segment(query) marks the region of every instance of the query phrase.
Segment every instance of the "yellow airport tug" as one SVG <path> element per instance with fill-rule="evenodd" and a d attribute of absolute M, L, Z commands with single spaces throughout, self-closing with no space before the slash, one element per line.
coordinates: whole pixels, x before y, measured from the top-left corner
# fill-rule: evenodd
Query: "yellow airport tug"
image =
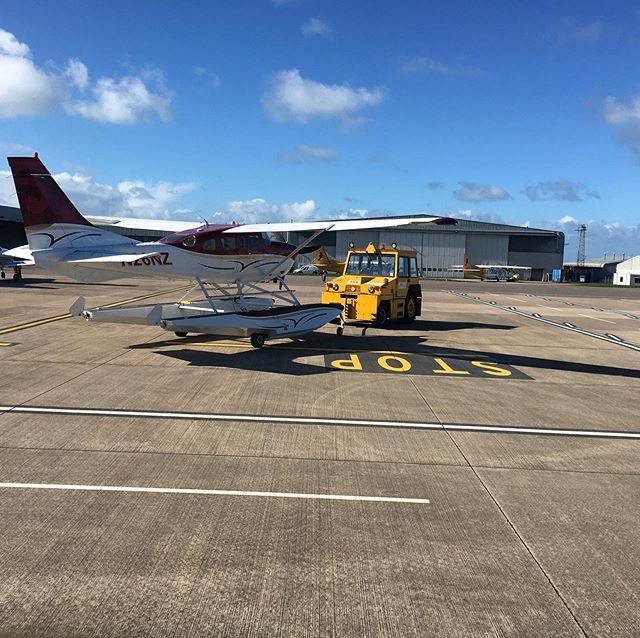
<path fill-rule="evenodd" d="M 377 249 L 372 242 L 365 249 L 358 249 L 351 242 L 342 275 L 326 282 L 321 301 L 326 304 L 339 302 L 344 308 L 340 316 L 337 334 L 342 335 L 346 321 L 352 320 L 364 326 L 362 335 L 370 325 L 383 326 L 392 321 L 401 321 L 412 322 L 421 312 L 422 295 L 418 275 L 416 250 L 398 249 L 394 242 L 388 250 L 383 244 Z"/>

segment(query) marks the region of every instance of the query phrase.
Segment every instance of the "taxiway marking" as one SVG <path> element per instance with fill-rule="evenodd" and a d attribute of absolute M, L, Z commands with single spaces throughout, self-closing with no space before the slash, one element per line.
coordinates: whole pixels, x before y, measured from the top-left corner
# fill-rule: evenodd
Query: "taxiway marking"
<path fill-rule="evenodd" d="M 612 339 L 610 335 L 602 334 L 573 326 L 567 323 L 542 317 L 539 313 L 529 313 L 518 310 L 513 307 L 500 305 L 487 301 L 483 300 L 476 296 L 472 297 L 465 293 L 450 290 L 449 292 L 464 299 L 469 299 L 473 301 L 509 312 L 553 326 L 588 336 L 640 352 L 640 345 L 626 342 L 618 337 Z M 595 318 L 590 316 L 589 318 Z"/>
<path fill-rule="evenodd" d="M 64 314 L 59 315 L 0 329 L 0 335 L 30 328 L 66 319 L 72 316 L 69 312 Z M 102 308 L 110 308 L 129 304 L 159 296 L 176 292 L 190 288 L 190 286 L 183 286 L 176 288 L 160 292 L 152 293 L 145 295 L 122 301 L 115 302 L 102 306 Z"/>
<path fill-rule="evenodd" d="M 608 320 L 593 316 L 584 314 L 578 314 L 578 316 L 584 317 L 590 319 L 608 323 L 613 324 L 615 325 L 615 321 Z"/>
<path fill-rule="evenodd" d="M 582 430 L 578 429 L 485 425 L 471 424 L 370 420 L 296 416 L 232 414 L 222 413 L 201 413 L 145 410 L 55 407 L 35 406 L 18 406 L 0 405 L 0 412 L 9 413 L 44 414 L 90 416 L 122 417 L 152 419 L 194 420 L 224 422 L 231 421 L 320 426 L 347 426 L 448 431 L 479 432 L 496 434 L 510 434 L 543 435 L 594 438 L 606 438 L 640 440 L 640 432 L 630 432 L 611 430 Z"/>
<path fill-rule="evenodd" d="M 302 493 L 274 492 L 227 490 L 215 489 L 147 487 L 129 486 L 34 483 L 20 483 L 4 482 L 0 484 L 0 489 L 27 489 L 114 492 L 128 492 L 170 494 L 241 496 L 268 498 L 284 498 L 318 500 L 380 502 L 422 504 L 429 504 L 430 500 L 422 498 L 372 496 L 360 495 L 349 495 Z"/>

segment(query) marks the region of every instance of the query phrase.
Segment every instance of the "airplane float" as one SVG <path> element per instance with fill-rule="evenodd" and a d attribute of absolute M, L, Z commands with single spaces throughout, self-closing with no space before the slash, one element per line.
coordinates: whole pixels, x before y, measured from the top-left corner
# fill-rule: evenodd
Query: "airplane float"
<path fill-rule="evenodd" d="M 477 265 L 471 264 L 467 253 L 464 253 L 463 265 L 456 265 L 450 266 L 449 270 L 453 272 L 463 272 L 465 277 L 479 278 L 480 280 L 516 282 L 520 280 L 520 272 L 530 271 L 532 267 L 491 264 L 479 264 Z"/>
<path fill-rule="evenodd" d="M 301 304 L 283 279 L 297 255 L 308 247 L 321 232 L 404 226 L 413 223 L 455 224 L 456 220 L 445 217 L 429 217 L 370 220 L 350 220 L 285 223 L 204 225 L 169 235 L 158 241 L 140 242 L 95 226 L 82 216 L 45 167 L 36 153 L 34 157 L 8 157 L 11 168 L 31 254 L 36 265 L 79 281 L 93 283 L 133 276 L 151 276 L 195 281 L 195 286 L 178 303 L 172 303 L 112 309 L 86 309 L 82 296 L 70 308 L 71 313 L 89 320 L 156 325 L 179 336 L 196 333 L 230 336 L 249 336 L 254 347 L 261 347 L 267 338 L 284 336 L 291 337 L 312 331 L 337 318 L 343 307 L 338 304 Z M 311 231 L 310 236 L 298 246 L 271 240 L 269 233 Z M 202 294 L 202 299 L 195 302 L 186 299 L 197 288 Z M 270 290 L 261 285 L 267 282 L 278 283 L 278 290 Z"/>

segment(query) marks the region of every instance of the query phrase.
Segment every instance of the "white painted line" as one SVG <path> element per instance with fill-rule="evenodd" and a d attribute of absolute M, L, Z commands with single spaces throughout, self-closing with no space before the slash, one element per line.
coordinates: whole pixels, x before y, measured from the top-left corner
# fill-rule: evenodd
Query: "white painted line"
<path fill-rule="evenodd" d="M 586 318 L 595 320 L 612 324 L 615 324 L 616 322 L 589 315 L 583 314 L 578 314 L 578 316 L 584 317 Z"/>
<path fill-rule="evenodd" d="M 610 438 L 640 440 L 640 432 L 632 432 L 609 430 L 587 430 L 560 428 L 525 427 L 470 424 L 451 424 L 404 421 L 393 421 L 293 416 L 203 413 L 139 410 L 51 407 L 31 406 L 0 406 L 0 412 L 39 414 L 48 414 L 119 417 L 153 419 L 194 420 L 225 422 L 250 422 L 320 426 L 342 426 L 394 428 L 444 431 L 451 430 L 505 434 L 526 434 L 597 438 Z"/>
<path fill-rule="evenodd" d="M 553 320 L 543 318 L 538 313 L 530 314 L 517 310 L 513 310 L 508 307 L 499 305 L 494 307 L 531 319 L 550 325 L 555 326 L 574 332 L 588 336 L 640 352 L 640 345 L 624 342 L 619 342 L 609 338 L 607 336 L 576 327 L 571 327 Z M 489 302 L 480 299 L 476 296 L 473 300 L 485 305 L 490 306 Z M 452 291 L 453 295 L 462 296 L 457 293 Z"/>
<path fill-rule="evenodd" d="M 27 489 L 114 492 L 131 492 L 171 494 L 208 495 L 237 496 L 288 498 L 318 500 L 379 502 L 429 504 L 429 499 L 394 497 L 346 495 L 276 492 L 245 491 L 210 489 L 145 487 L 131 486 L 95 485 L 67 484 L 29 483 L 20 483 L 4 482 L 0 484 L 0 488 L 19 489 Z"/>

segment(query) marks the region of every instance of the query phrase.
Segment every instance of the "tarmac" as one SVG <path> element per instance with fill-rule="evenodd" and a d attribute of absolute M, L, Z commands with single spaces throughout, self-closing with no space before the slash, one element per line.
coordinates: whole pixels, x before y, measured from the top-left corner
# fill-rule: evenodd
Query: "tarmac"
<path fill-rule="evenodd" d="M 348 325 L 340 338 L 332 325 L 303 338 L 271 340 L 259 351 L 247 342 L 196 335 L 180 338 L 155 327 L 87 322 L 67 315 L 70 304 L 82 294 L 90 307 L 136 299 L 174 301 L 183 294 L 182 282 L 141 278 L 109 285 L 84 285 L 25 269 L 22 283 L 0 282 L 0 300 L 0 636 L 638 636 L 640 613 L 640 290 L 523 282 L 423 281 L 423 314 L 415 323 L 367 330 Z M 318 301 L 322 285 L 318 277 L 290 277 L 303 302 Z"/>

